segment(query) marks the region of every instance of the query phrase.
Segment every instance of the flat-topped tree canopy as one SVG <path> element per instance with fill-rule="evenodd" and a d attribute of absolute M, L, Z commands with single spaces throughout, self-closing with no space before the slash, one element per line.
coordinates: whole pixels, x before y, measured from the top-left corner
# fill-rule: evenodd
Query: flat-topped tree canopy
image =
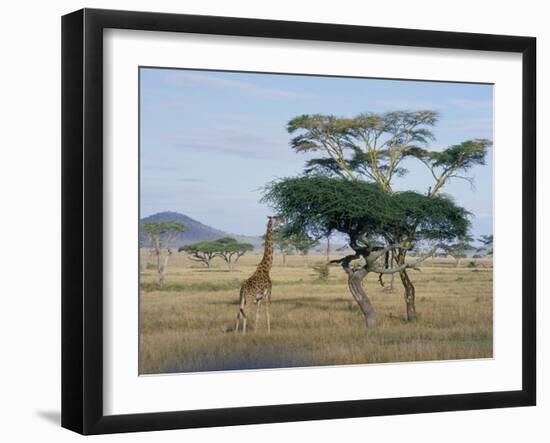
<path fill-rule="evenodd" d="M 345 118 L 322 114 L 300 115 L 290 120 L 287 125 L 288 132 L 294 135 L 290 142 L 291 148 L 298 152 L 320 152 L 322 157 L 309 159 L 306 164 L 305 172 L 345 178 L 353 180 L 363 179 L 377 183 L 385 190 L 393 192 L 393 179 L 404 176 L 408 171 L 404 164 L 406 158 L 416 158 L 428 167 L 434 181 L 428 192 L 430 196 L 437 194 L 446 183 L 453 179 L 462 179 L 473 183 L 473 178 L 465 175 L 473 166 L 485 164 L 487 154 L 492 142 L 486 139 L 470 139 L 450 146 L 443 150 L 434 151 L 429 149 L 429 142 L 436 140 L 431 128 L 438 122 L 439 113 L 429 110 L 418 111 L 397 111 L 382 113 L 366 112 L 350 118 Z"/>
<path fill-rule="evenodd" d="M 452 198 L 446 195 L 429 196 L 413 191 L 403 191 L 387 195 L 389 199 L 387 211 L 390 215 L 391 220 L 383 229 L 395 242 L 408 238 L 414 240 L 452 241 L 466 236 L 470 227 L 470 212 L 456 204 Z"/>
<path fill-rule="evenodd" d="M 359 238 L 380 236 L 399 243 L 402 239 L 451 241 L 466 235 L 470 224 L 467 211 L 454 203 L 450 198 L 443 196 L 429 197 L 412 191 L 391 193 L 385 192 L 380 186 L 362 181 L 353 181 L 319 175 L 311 175 L 292 178 L 286 178 L 272 182 L 265 189 L 263 201 L 271 205 L 285 220 L 290 229 L 307 233 L 316 239 L 335 231 L 348 235 L 351 248 Z"/>
<path fill-rule="evenodd" d="M 429 110 L 418 111 L 397 111 L 382 113 L 366 112 L 351 118 L 345 118 L 321 114 L 301 115 L 290 120 L 286 130 L 294 136 L 289 144 L 297 152 L 321 151 L 326 157 L 310 160 L 306 167 L 316 171 L 356 180 L 361 176 L 378 183 L 386 190 L 390 192 L 392 177 L 404 175 L 407 171 L 401 164 L 403 158 L 414 154 L 417 149 L 421 149 L 435 137 L 430 128 L 435 125 L 439 117 L 437 112 Z"/>

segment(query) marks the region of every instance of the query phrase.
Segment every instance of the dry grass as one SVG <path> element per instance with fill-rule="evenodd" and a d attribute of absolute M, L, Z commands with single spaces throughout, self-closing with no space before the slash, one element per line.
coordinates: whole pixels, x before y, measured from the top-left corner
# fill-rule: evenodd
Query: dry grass
<path fill-rule="evenodd" d="M 454 260 L 439 259 L 434 262 L 426 261 L 421 272 L 412 273 L 417 290 L 418 323 L 408 324 L 404 319 L 404 305 L 401 284 L 396 277 L 394 294 L 383 292 L 374 274 L 367 277 L 366 288 L 378 313 L 378 327 L 367 330 L 360 312 L 349 293 L 343 271 L 336 267 L 332 268 L 329 282 L 320 282 L 313 270 L 304 268 L 302 257 L 287 257 L 287 267 L 282 267 L 278 256 L 271 274 L 274 284 L 271 309 L 272 333 L 266 334 L 265 316 L 262 308 L 257 334 L 251 331 L 245 337 L 226 332 L 233 328 L 238 309 L 238 293 L 240 282 L 249 276 L 260 258 L 256 255 L 243 256 L 234 272 L 226 272 L 222 262 L 216 262 L 213 269 L 207 270 L 177 254 L 170 264 L 166 279 L 167 287 L 162 291 L 155 290 L 155 271 L 147 270 L 142 271 L 142 287 L 140 305 L 140 372 L 144 374 L 159 373 L 304 366 L 355 364 L 407 361 L 479 358 L 492 356 L 492 270 L 490 261 L 483 262 L 484 268 L 454 267 Z M 253 311 L 249 310 L 249 326 L 253 326 Z M 322 257 L 311 256 L 309 261 L 312 265 Z M 465 258 L 461 266 L 468 266 Z"/>

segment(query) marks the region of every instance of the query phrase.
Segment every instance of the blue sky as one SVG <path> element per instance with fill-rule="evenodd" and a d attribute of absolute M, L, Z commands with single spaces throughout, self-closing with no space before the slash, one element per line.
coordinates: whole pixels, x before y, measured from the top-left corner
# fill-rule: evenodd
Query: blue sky
<path fill-rule="evenodd" d="M 218 229 L 237 234 L 262 235 L 270 209 L 259 203 L 261 187 L 271 180 L 300 174 L 309 155 L 297 154 L 289 147 L 290 137 L 285 128 L 290 119 L 301 114 L 324 113 L 351 117 L 360 112 L 431 109 L 441 112 L 441 118 L 434 130 L 436 138 L 430 149 L 440 149 L 473 138 L 493 139 L 493 89 L 491 85 L 265 74 L 233 73 L 150 68 L 140 68 L 141 217 L 167 210 L 180 212 Z M 443 191 L 454 196 L 457 202 L 473 213 L 472 230 L 475 236 L 492 233 L 492 180 L 493 158 L 491 149 L 486 166 L 473 168 L 468 175 L 475 176 L 475 188 L 465 181 L 456 180 L 449 183 Z M 395 181 L 395 189 L 412 189 L 425 192 L 432 183 L 430 174 L 423 165 L 411 159 L 406 165 L 411 173 Z"/>

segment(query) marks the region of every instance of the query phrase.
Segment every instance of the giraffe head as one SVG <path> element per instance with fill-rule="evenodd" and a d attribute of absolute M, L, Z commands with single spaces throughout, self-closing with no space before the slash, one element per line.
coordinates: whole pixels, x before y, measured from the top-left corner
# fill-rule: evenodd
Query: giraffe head
<path fill-rule="evenodd" d="M 268 216 L 268 218 L 272 224 L 273 229 L 274 228 L 282 224 L 283 223 L 283 219 L 281 216 L 277 215 L 273 216 Z"/>

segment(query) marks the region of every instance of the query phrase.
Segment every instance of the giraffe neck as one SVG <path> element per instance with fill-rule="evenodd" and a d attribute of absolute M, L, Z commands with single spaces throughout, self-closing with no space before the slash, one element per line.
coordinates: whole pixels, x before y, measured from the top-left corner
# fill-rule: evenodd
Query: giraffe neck
<path fill-rule="evenodd" d="M 269 220 L 267 227 L 265 238 L 264 252 L 263 257 L 259 265 L 258 264 L 258 269 L 262 268 L 261 269 L 267 272 L 269 272 L 271 268 L 273 260 L 273 241 L 272 237 L 273 233 L 272 220 Z"/>

